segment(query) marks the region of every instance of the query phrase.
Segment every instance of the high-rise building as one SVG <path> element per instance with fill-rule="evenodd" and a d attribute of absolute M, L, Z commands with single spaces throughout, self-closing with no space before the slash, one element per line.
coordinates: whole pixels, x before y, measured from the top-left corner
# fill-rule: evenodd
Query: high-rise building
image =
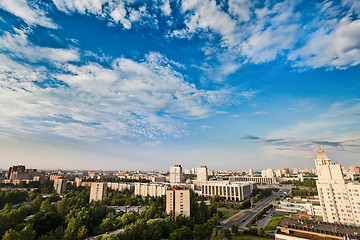
<path fill-rule="evenodd" d="M 182 166 L 180 165 L 175 165 L 170 167 L 170 183 L 173 184 L 182 183 Z"/>
<path fill-rule="evenodd" d="M 66 179 L 55 179 L 54 182 L 54 188 L 56 192 L 56 193 L 60 194 L 64 192 L 66 190 L 66 186 L 67 182 Z"/>
<path fill-rule="evenodd" d="M 173 189 L 168 189 L 166 192 L 166 212 L 167 214 L 171 214 L 171 219 L 175 220 L 177 216 L 181 215 L 185 217 L 189 217 L 190 215 L 190 190 L 186 189 L 176 188 L 171 188 Z"/>
<path fill-rule="evenodd" d="M 249 175 L 250 177 L 254 177 L 254 173 L 253 169 L 249 169 Z"/>
<path fill-rule="evenodd" d="M 89 202 L 93 201 L 99 201 L 103 200 L 106 196 L 107 192 L 107 184 L 103 182 L 92 182 L 91 185 L 90 193 L 90 197 Z"/>
<path fill-rule="evenodd" d="M 200 182 L 206 182 L 208 179 L 208 171 L 206 166 L 199 166 L 201 167 L 197 168 L 197 180 Z"/>
<path fill-rule="evenodd" d="M 356 182 L 345 182 L 340 163 L 332 163 L 330 159 L 327 157 L 322 149 L 319 149 L 315 163 L 318 176 L 317 186 L 320 202 L 323 209 L 323 217 L 324 221 L 332 223 L 338 223 L 354 225 L 360 225 L 360 185 Z"/>

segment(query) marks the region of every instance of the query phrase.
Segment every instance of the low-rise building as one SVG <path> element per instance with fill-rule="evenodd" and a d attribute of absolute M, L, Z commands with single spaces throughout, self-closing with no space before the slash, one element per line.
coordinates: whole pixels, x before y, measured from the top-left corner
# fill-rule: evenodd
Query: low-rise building
<path fill-rule="evenodd" d="M 253 189 L 257 187 L 255 182 L 247 182 L 249 183 L 241 182 L 237 182 L 233 183 L 228 181 L 210 181 L 201 185 L 201 192 L 203 196 L 208 197 L 212 197 L 216 195 L 222 196 L 223 197 L 228 200 L 241 201 L 245 199 L 250 198 L 252 193 Z"/>
<path fill-rule="evenodd" d="M 321 222 L 313 220 L 296 219 L 294 218 L 284 217 L 279 223 L 276 230 L 275 235 L 275 240 L 333 240 L 341 240 L 360 239 L 360 228 L 352 226 L 334 223 Z"/>

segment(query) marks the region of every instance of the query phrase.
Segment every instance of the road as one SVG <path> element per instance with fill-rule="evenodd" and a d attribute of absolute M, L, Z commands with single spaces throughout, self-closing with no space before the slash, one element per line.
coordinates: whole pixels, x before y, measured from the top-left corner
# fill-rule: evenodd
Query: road
<path fill-rule="evenodd" d="M 279 197 L 283 194 L 284 190 L 282 189 L 281 191 L 274 193 L 272 193 L 272 195 L 256 205 L 254 208 L 247 210 L 243 210 L 224 221 L 223 220 L 222 226 L 227 228 L 231 228 L 232 224 L 235 222 L 237 222 L 240 231 L 241 230 L 248 230 L 245 226 L 247 223 L 263 209 L 270 204 L 274 202 L 275 197 Z M 288 191 L 290 189 L 284 189 Z"/>

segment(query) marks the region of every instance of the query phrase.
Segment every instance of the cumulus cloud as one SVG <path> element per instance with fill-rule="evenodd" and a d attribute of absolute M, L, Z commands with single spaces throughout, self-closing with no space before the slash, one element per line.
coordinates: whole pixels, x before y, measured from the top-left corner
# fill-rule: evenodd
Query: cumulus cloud
<path fill-rule="evenodd" d="M 24 20 L 27 24 L 32 25 L 38 25 L 50 28 L 57 28 L 57 25 L 53 23 L 51 19 L 46 16 L 45 12 L 41 10 L 35 6 L 29 6 L 29 5 L 26 0 L 0 0 L 0 8 L 1 8 Z"/>
<path fill-rule="evenodd" d="M 0 113 L 3 117 L 0 122 L 3 132 L 10 128 L 14 132 L 25 134 L 47 134 L 88 140 L 109 139 L 120 141 L 130 141 L 140 137 L 148 139 L 160 139 L 169 136 L 181 136 L 185 133 L 186 125 L 182 119 L 193 118 L 204 118 L 216 113 L 212 108 L 219 104 L 227 104 L 231 101 L 228 90 L 207 91 L 199 89 L 194 85 L 185 81 L 183 75 L 174 69 L 180 66 L 158 53 L 149 53 L 142 62 L 126 58 L 118 58 L 113 60 L 108 68 L 94 62 L 89 62 L 85 64 L 75 64 L 68 62 L 60 62 L 51 69 L 46 69 L 42 67 L 35 67 L 29 64 L 19 64 L 8 56 L 0 55 L 1 82 L 0 87 Z M 53 79 L 44 86 L 39 84 L 43 79 Z M 239 93 L 233 97 L 241 99 L 247 93 Z M 29 56 L 36 53 L 28 52 Z"/>

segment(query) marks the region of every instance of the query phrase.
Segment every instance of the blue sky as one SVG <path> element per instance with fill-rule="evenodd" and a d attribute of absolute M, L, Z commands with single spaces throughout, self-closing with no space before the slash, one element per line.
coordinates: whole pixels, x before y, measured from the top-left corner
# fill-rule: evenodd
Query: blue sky
<path fill-rule="evenodd" d="M 186 169 L 206 164 L 211 169 L 252 169 L 294 167 L 314 167 L 313 160 L 320 145 L 330 157 L 346 166 L 359 165 L 360 147 L 360 5 L 359 0 L 325 1 L 304 1 L 296 0 L 270 1 L 230 0 L 226 1 L 198 0 L 171 1 L 75 0 L 30 1 L 22 0 L 0 0 L 0 147 L 1 151 L 0 168 L 22 163 L 35 168 L 92 169 L 166 169 L 173 164 L 182 164 Z"/>

